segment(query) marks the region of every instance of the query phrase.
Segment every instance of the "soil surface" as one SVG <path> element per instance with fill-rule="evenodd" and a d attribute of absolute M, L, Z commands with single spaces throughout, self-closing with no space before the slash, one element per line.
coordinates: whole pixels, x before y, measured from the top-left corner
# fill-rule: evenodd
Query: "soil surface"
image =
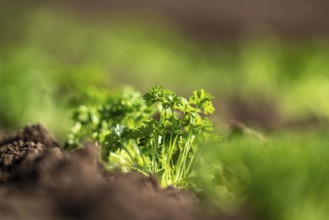
<path fill-rule="evenodd" d="M 124 1 L 116 0 L 61 0 L 60 2 L 66 6 L 71 5 L 75 8 L 83 8 L 88 12 L 96 11 L 98 13 L 102 12 L 105 14 L 115 13 L 130 14 L 138 13 L 142 15 L 148 14 L 158 18 L 162 18 L 175 24 L 190 35 L 195 36 L 207 42 L 210 40 L 215 42 L 224 37 L 231 39 L 232 37 L 239 38 L 240 34 L 248 33 L 248 30 L 254 30 L 275 32 L 284 37 L 316 37 L 320 35 L 328 36 L 329 28 L 328 18 L 329 2 L 325 0 L 292 0 L 288 1 L 282 0 L 251 0 L 247 1 L 243 0 L 227 1 L 205 0 L 201 1 L 197 0 L 176 1 L 174 0 L 161 1 L 147 0 L 128 0 Z"/>
<path fill-rule="evenodd" d="M 203 216 L 200 203 L 191 193 L 175 189 L 171 187 L 165 189 L 161 188 L 156 179 L 152 177 L 148 177 L 133 173 L 120 174 L 106 173 L 97 162 L 98 152 L 92 144 L 88 144 L 83 148 L 70 154 L 62 152 L 53 136 L 49 134 L 45 128 L 40 125 L 30 125 L 20 131 L 9 134 L 0 134 L 0 220 L 14 220 L 19 219 L 30 220 L 55 220 L 86 219 L 90 220 L 107 219 L 115 220 L 120 219 L 150 219 L 154 220 L 161 219 L 242 219 L 242 218 L 218 216 Z"/>

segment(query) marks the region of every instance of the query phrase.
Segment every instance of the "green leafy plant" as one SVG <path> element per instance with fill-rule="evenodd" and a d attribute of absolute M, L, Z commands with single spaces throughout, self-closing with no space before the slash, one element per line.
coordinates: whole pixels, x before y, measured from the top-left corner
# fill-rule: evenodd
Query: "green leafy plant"
<path fill-rule="evenodd" d="M 202 89 L 194 91 L 190 98 L 186 99 L 169 90 L 156 86 L 142 96 L 138 92 L 131 90 L 127 90 L 116 96 L 111 96 L 102 104 L 98 106 L 80 106 L 75 113 L 73 117 L 75 124 L 71 131 L 67 145 L 67 149 L 73 149 L 79 146 L 82 141 L 87 139 L 95 141 L 101 147 L 103 160 L 109 169 L 120 169 L 124 171 L 133 170 L 140 172 L 147 175 L 156 175 L 163 186 L 173 185 L 179 187 L 190 187 L 189 178 L 191 174 L 191 170 L 195 163 L 200 157 L 204 143 L 213 136 L 213 126 L 210 120 L 206 116 L 212 114 L 215 110 L 211 101 L 213 97 Z"/>

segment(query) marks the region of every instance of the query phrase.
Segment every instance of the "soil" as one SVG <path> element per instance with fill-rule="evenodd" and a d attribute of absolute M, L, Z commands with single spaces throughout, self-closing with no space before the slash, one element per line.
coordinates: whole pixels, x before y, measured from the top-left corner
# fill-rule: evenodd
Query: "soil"
<path fill-rule="evenodd" d="M 329 29 L 328 16 L 329 2 L 322 0 L 292 0 L 288 1 L 280 0 L 266 0 L 268 1 L 257 0 L 243 1 L 245 0 L 227 1 L 205 0 L 201 1 L 196 0 L 178 1 L 172 0 L 162 1 L 142 0 L 138 1 L 130 0 L 123 1 L 117 0 L 62 0 L 66 7 L 71 4 L 75 9 L 81 8 L 89 13 L 95 11 L 96 13 L 111 14 L 119 13 L 130 15 L 136 13 L 144 16 L 148 14 L 157 18 L 162 18 L 175 24 L 189 35 L 197 38 L 203 40 L 203 43 L 216 42 L 219 40 L 236 38 L 239 39 L 240 35 L 246 33 L 250 30 L 258 30 L 261 32 L 270 33 L 274 32 L 281 36 L 286 38 L 309 37 L 328 36 Z"/>
<path fill-rule="evenodd" d="M 228 119 L 232 119 L 243 123 L 249 126 L 259 128 L 266 131 L 271 131 L 282 128 L 285 124 L 283 115 L 273 101 L 266 99 L 257 98 L 253 98 L 253 100 L 246 100 L 245 98 L 238 96 L 232 96 L 224 106 L 224 115 L 227 115 Z"/>
<path fill-rule="evenodd" d="M 162 188 L 154 177 L 149 177 L 134 173 L 108 173 L 104 171 L 97 161 L 98 151 L 92 144 L 88 144 L 83 148 L 69 154 L 61 151 L 58 142 L 52 137 L 42 125 L 30 125 L 20 131 L 8 134 L 0 134 L 0 219 L 9 220 L 23 219 L 28 220 L 33 219 L 52 220 L 91 219 L 95 220 L 102 219 L 118 220 L 123 219 L 155 219 L 237 219 L 244 219 L 246 218 L 230 217 L 220 215 L 212 216 L 205 215 L 197 198 L 190 192 L 178 190 L 172 187 Z"/>
<path fill-rule="evenodd" d="M 220 103 L 221 108 L 219 107 L 217 108 L 222 110 L 222 115 L 225 115 L 227 121 L 233 121 L 233 125 L 231 122 L 230 124 L 233 129 L 238 127 L 242 125 L 253 128 L 259 129 L 266 132 L 272 132 L 288 130 L 324 130 L 328 129 L 329 123 L 327 119 L 316 115 L 310 114 L 303 116 L 295 116 L 293 117 L 285 115 L 279 108 L 277 104 L 271 100 L 265 98 L 255 97 L 251 100 L 248 100 L 238 95 L 233 96 L 224 103 Z M 239 126 L 234 122 L 238 122 Z"/>

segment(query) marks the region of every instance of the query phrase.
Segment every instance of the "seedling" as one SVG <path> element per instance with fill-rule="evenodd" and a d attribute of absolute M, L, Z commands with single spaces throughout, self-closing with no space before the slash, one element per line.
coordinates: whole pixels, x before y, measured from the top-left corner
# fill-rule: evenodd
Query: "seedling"
<path fill-rule="evenodd" d="M 96 141 L 97 145 L 101 147 L 103 161 L 109 169 L 119 169 L 125 171 L 134 170 L 147 175 L 156 175 L 159 179 L 162 186 L 173 185 L 179 187 L 190 187 L 189 179 L 192 167 L 199 158 L 203 145 L 213 134 L 213 126 L 210 120 L 206 116 L 212 114 L 215 110 L 211 101 L 213 97 L 202 89 L 194 91 L 190 98 L 186 99 L 169 90 L 156 86 L 142 96 L 138 92 L 131 90 L 125 91 L 119 96 L 113 97 L 109 97 L 106 102 L 98 106 L 80 106 L 73 116 L 75 123 L 66 146 L 71 149 L 78 147 L 83 140 L 88 139 Z"/>

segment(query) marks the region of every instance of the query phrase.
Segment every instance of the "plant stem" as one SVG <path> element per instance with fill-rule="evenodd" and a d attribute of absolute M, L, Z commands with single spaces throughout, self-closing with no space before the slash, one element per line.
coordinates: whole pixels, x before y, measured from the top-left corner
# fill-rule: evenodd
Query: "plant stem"
<path fill-rule="evenodd" d="M 137 162 L 132 156 L 129 151 L 126 147 L 122 146 L 122 149 L 126 151 L 128 155 L 131 160 L 131 161 L 133 164 L 133 166 L 137 167 L 138 163 Z"/>

